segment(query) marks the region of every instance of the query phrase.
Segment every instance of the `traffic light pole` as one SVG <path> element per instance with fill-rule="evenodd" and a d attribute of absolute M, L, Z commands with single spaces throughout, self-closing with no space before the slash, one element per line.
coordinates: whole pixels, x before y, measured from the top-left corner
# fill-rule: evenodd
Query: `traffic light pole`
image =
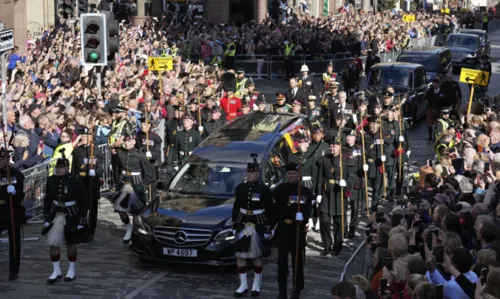
<path fill-rule="evenodd" d="M 98 90 L 98 99 L 102 98 L 102 94 L 101 79 L 101 68 L 100 66 L 96 66 L 95 68 L 96 72 L 96 83 Z"/>
<path fill-rule="evenodd" d="M 2 107 L 3 123 L 5 129 L 7 126 L 7 101 L 6 96 L 7 76 L 6 61 L 5 56 L 5 52 L 0 52 L 1 75 L 1 81 L 2 81 L 1 85 L 3 99 L 2 103 Z"/>

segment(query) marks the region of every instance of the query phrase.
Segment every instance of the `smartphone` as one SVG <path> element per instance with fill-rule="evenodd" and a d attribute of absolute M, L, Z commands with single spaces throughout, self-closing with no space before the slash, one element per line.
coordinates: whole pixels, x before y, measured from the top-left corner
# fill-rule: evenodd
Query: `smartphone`
<path fill-rule="evenodd" d="M 428 232 L 426 238 L 426 244 L 429 249 L 432 249 L 433 247 L 433 236 L 432 232 Z"/>
<path fill-rule="evenodd" d="M 38 146 L 40 147 L 38 148 L 43 148 L 44 146 L 44 141 L 42 140 L 40 140 Z"/>
<path fill-rule="evenodd" d="M 393 261 L 392 257 L 388 257 L 387 259 L 386 257 L 385 266 L 389 271 L 393 271 Z"/>
<path fill-rule="evenodd" d="M 434 165 L 434 161 L 432 160 L 427 160 L 427 166 L 429 166 L 433 167 Z"/>
<path fill-rule="evenodd" d="M 485 268 L 481 269 L 481 284 L 484 286 L 486 283 L 487 278 L 488 274 L 488 268 Z"/>
<path fill-rule="evenodd" d="M 435 262 L 440 264 L 443 263 L 444 263 L 444 247 L 442 246 L 436 246 L 434 249 Z"/>
<path fill-rule="evenodd" d="M 387 292 L 387 280 L 386 278 L 382 278 L 380 281 L 380 292 L 383 294 L 386 290 Z"/>
<path fill-rule="evenodd" d="M 371 233 L 371 229 L 370 228 L 366 228 L 368 229 L 365 229 L 365 234 L 368 238 L 369 237 Z"/>
<path fill-rule="evenodd" d="M 436 299 L 443 299 L 444 295 L 444 286 L 442 285 L 437 285 L 435 286 L 436 294 Z"/>
<path fill-rule="evenodd" d="M 411 228 L 412 226 L 414 214 L 412 213 L 408 213 L 410 214 L 405 214 L 405 216 L 404 217 L 407 224 L 408 228 Z"/>

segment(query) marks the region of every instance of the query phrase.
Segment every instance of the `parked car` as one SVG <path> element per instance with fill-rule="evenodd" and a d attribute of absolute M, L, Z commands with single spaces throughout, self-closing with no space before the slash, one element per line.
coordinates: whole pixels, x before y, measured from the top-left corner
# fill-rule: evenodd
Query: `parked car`
<path fill-rule="evenodd" d="M 487 31 L 479 29 L 459 29 L 457 33 L 464 34 L 471 34 L 479 36 L 481 44 L 481 46 L 484 50 L 484 54 L 490 55 L 491 53 L 491 42 L 489 39 Z"/>
<path fill-rule="evenodd" d="M 451 51 L 453 67 L 453 73 L 459 72 L 462 67 L 476 69 L 480 62 L 479 61 L 481 55 L 485 53 L 483 48 L 482 48 L 479 36 L 472 34 L 464 34 L 452 33 L 454 34 L 449 34 L 445 42 L 446 47 L 448 47 Z"/>
<path fill-rule="evenodd" d="M 426 78 L 427 82 L 432 82 L 436 78 L 442 81 L 451 70 L 452 69 L 451 54 L 451 50 L 445 47 L 431 47 L 429 48 L 413 48 L 409 50 L 406 50 L 399 55 L 397 59 L 398 62 L 404 62 L 415 63 L 423 65 L 425 69 L 426 73 Z"/>
<path fill-rule="evenodd" d="M 409 121 L 412 126 L 421 118 L 425 115 L 427 106 L 425 101 L 425 97 L 428 87 L 424 65 L 404 62 L 396 62 L 394 63 L 378 63 L 372 67 L 368 76 L 364 92 L 366 97 L 372 99 L 381 95 L 390 86 L 394 87 L 395 93 L 394 98 L 400 97 L 402 102 L 404 98 L 403 111 L 403 116 Z"/>
<path fill-rule="evenodd" d="M 231 213 L 234 200 L 236 186 L 245 181 L 247 163 L 252 162 L 251 153 L 257 153 L 261 169 L 260 180 L 272 189 L 283 180 L 283 167 L 287 162 L 293 146 L 293 137 L 298 130 L 310 137 L 311 125 L 306 117 L 287 113 L 273 113 L 255 112 L 236 119 L 208 137 L 198 146 L 167 185 L 166 189 L 146 207 L 142 214 L 135 218 L 131 248 L 140 258 L 183 263 L 197 263 L 217 265 L 231 264 L 235 262 L 233 243 L 235 238 L 232 228 Z"/>

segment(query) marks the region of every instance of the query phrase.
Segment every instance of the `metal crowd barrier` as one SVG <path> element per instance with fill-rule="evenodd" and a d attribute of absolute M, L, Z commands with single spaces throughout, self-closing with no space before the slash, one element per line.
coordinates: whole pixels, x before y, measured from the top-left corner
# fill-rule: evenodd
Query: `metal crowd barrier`
<path fill-rule="evenodd" d="M 341 274 L 340 281 L 344 281 L 349 280 L 355 275 L 361 275 L 368 278 L 369 277 L 368 268 L 365 262 L 365 251 L 366 249 L 364 240 L 357 248 L 356 250 L 350 258 L 345 265 Z"/>
<path fill-rule="evenodd" d="M 236 55 L 236 59 L 235 63 L 236 69 L 241 68 L 245 70 L 245 75 L 251 77 L 255 77 L 268 78 L 269 76 L 270 66 L 269 55 Z"/>
<path fill-rule="evenodd" d="M 286 77 L 286 62 L 283 55 L 269 55 L 269 63 L 270 67 L 269 72 L 269 77 L 273 78 L 280 77 Z M 298 77 L 300 74 L 300 69 L 303 64 L 303 56 L 296 55 L 292 56 L 291 55 L 293 75 Z"/>
<path fill-rule="evenodd" d="M 331 63 L 333 63 L 333 57 L 335 57 L 331 54 L 324 54 L 320 55 L 304 55 L 304 62 L 308 67 L 310 71 L 309 72 L 310 75 L 320 75 L 324 72 L 326 71 L 326 66 Z"/>

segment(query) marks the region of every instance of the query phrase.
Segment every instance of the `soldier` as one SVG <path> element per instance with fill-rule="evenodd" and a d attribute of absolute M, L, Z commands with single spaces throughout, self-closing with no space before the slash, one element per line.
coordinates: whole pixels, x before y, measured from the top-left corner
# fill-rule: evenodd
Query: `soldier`
<path fill-rule="evenodd" d="M 333 125 L 334 121 L 334 116 L 330 114 L 330 107 L 334 107 L 338 102 L 338 91 L 339 83 L 334 81 L 330 83 L 330 91 L 323 95 L 321 106 L 321 114 L 323 118 L 323 121 L 325 128 L 330 129 L 334 127 Z"/>
<path fill-rule="evenodd" d="M 298 148 L 299 148 L 298 152 L 290 155 L 289 158 L 289 163 L 301 164 L 301 180 L 303 185 L 313 191 L 314 184 L 313 186 L 313 172 L 314 168 L 313 165 L 314 160 L 309 158 L 312 153 L 308 151 L 309 147 L 309 141 L 302 136 L 298 141 Z"/>
<path fill-rule="evenodd" d="M 235 118 L 240 115 L 241 115 L 241 99 L 235 96 L 234 95 L 232 91 L 228 90 L 225 98 L 220 99 L 220 107 L 223 108 L 226 114 L 226 118 L 227 120 L 231 120 Z"/>
<path fill-rule="evenodd" d="M 178 152 L 178 161 L 179 165 L 183 164 L 187 158 L 191 155 L 192 151 L 202 142 L 202 138 L 200 132 L 193 130 L 193 118 L 189 115 L 185 115 L 183 118 L 183 130 L 177 133 L 176 138 L 176 142 L 175 147 Z"/>
<path fill-rule="evenodd" d="M 365 141 L 367 160 L 368 170 L 367 174 L 369 183 L 372 189 L 371 198 L 371 205 L 370 210 L 372 213 L 377 211 L 378 203 L 383 183 L 382 180 L 384 173 L 382 165 L 385 160 L 385 155 L 382 155 L 381 149 L 381 145 L 383 142 L 380 137 L 380 118 L 376 116 L 373 116 L 368 119 L 369 125 L 368 131 L 365 135 Z"/>
<path fill-rule="evenodd" d="M 332 63 L 329 63 L 327 67 L 327 68 L 326 72 L 322 74 L 323 86 L 322 94 L 323 92 L 323 94 L 330 91 L 332 82 L 336 82 L 337 75 L 338 74 L 334 73 L 334 68 Z"/>
<path fill-rule="evenodd" d="M 316 201 L 319 206 L 320 231 L 322 243 L 324 250 L 321 254 L 323 256 L 330 254 L 335 256 L 339 254 L 342 248 L 343 238 L 341 231 L 341 216 L 346 212 L 342 210 L 341 200 L 344 200 L 344 209 L 348 206 L 345 200 L 345 193 L 349 190 L 344 190 L 344 198 L 341 198 L 341 189 L 346 187 L 347 170 L 344 158 L 341 157 L 340 153 L 341 141 L 336 138 L 330 141 L 330 153 L 321 158 L 317 161 L 318 171 L 318 179 L 316 183 Z M 334 238 L 332 241 L 332 220 L 333 222 L 333 234 Z"/>
<path fill-rule="evenodd" d="M 349 198 L 349 206 L 351 211 L 351 215 L 347 237 L 351 239 L 355 237 L 355 232 L 358 222 L 358 215 L 360 211 L 361 202 L 364 198 L 364 194 L 363 163 L 362 153 L 363 153 L 362 147 L 356 143 L 357 131 L 348 129 L 345 133 L 346 135 L 346 145 L 343 150 L 343 156 L 345 157 L 347 172 L 347 189 L 351 191 Z"/>
<path fill-rule="evenodd" d="M 317 161 L 326 154 L 329 153 L 329 145 L 323 141 L 323 132 L 321 126 L 315 126 L 312 131 L 312 141 L 308 148 L 310 153 L 309 159 L 312 160 L 313 186 L 316 186 L 318 172 Z M 313 202 L 312 212 L 312 216 L 309 222 L 309 226 L 313 231 L 318 232 L 320 229 L 320 223 L 318 220 L 318 204 L 315 202 Z M 316 192 L 314 187 L 311 191 Z M 319 194 L 315 194 L 316 196 Z"/>
<path fill-rule="evenodd" d="M 329 110 L 330 120 L 331 122 L 335 122 L 337 118 L 341 115 L 345 116 L 346 120 L 350 120 L 350 115 L 354 112 L 352 104 L 347 103 L 347 96 L 346 92 L 342 91 L 338 93 L 338 103 L 330 105 L 330 102 L 329 105 Z M 330 128 L 335 127 L 334 123 L 330 123 Z"/>
<path fill-rule="evenodd" d="M 344 89 L 346 91 L 348 99 L 350 104 L 352 103 L 352 99 L 351 96 L 354 95 L 357 90 L 359 84 L 360 78 L 360 71 L 357 65 L 356 64 L 356 58 L 352 57 L 351 57 L 345 67 L 343 71 L 343 75 L 342 77 Z"/>
<path fill-rule="evenodd" d="M 436 123 L 434 127 L 434 132 L 435 140 L 438 140 L 442 134 L 444 134 L 450 126 L 453 126 L 453 121 L 450 119 L 451 107 L 443 107 L 440 112 L 441 114 L 440 118 L 436 121 Z"/>
<path fill-rule="evenodd" d="M 427 109 L 427 113 L 426 118 L 428 133 L 428 141 L 432 141 L 433 137 L 433 127 L 436 121 L 439 117 L 439 113 L 441 106 L 442 101 L 443 101 L 445 96 L 443 92 L 440 87 L 440 82 L 438 78 L 435 78 L 432 83 L 433 88 L 429 88 L 426 95 Z"/>
<path fill-rule="evenodd" d="M 264 99 L 260 99 L 260 100 L 258 99 L 255 103 L 256 106 L 257 104 L 257 109 L 259 110 L 253 110 L 255 111 L 266 112 L 267 106 L 267 105 Z"/>
<path fill-rule="evenodd" d="M 394 95 L 391 91 L 387 91 L 382 94 L 382 107 L 383 109 L 387 109 L 388 107 L 393 105 L 394 103 Z"/>
<path fill-rule="evenodd" d="M 261 102 L 264 101 L 265 103 L 265 99 L 264 94 L 258 91 L 255 91 L 255 85 L 253 81 L 247 81 L 247 85 L 248 91 L 247 95 L 249 96 L 249 104 L 250 108 L 254 111 L 258 110 L 258 104 L 256 104 L 257 101 Z"/>
<path fill-rule="evenodd" d="M 159 176 L 158 169 L 161 163 L 161 146 L 163 142 L 162 138 L 157 134 L 151 130 L 151 123 L 146 122 L 144 118 L 141 118 L 141 130 L 136 136 L 136 143 L 135 147 L 143 153 L 145 153 L 147 157 L 151 163 L 154 169 L 155 181 Z M 156 184 L 152 182 L 151 186 L 151 190 L 150 199 L 153 199 L 156 195 Z"/>
<path fill-rule="evenodd" d="M 73 157 L 73 161 L 71 165 L 71 173 L 74 178 L 79 178 L 85 189 L 87 197 L 88 195 L 89 223 L 89 234 L 92 238 L 94 236 L 97 222 L 98 206 L 100 198 L 100 179 L 102 178 L 104 171 L 104 161 L 102 153 L 97 146 L 91 144 L 92 133 L 87 127 L 82 127 L 79 132 L 81 137 L 80 144 L 72 153 Z"/>
<path fill-rule="evenodd" d="M 397 157 L 396 160 L 396 165 L 395 170 L 397 173 L 398 178 L 396 182 L 396 194 L 402 194 L 402 189 L 404 173 L 404 164 L 408 162 L 411 152 L 411 141 L 410 137 L 408 133 L 411 127 L 409 123 L 404 118 L 401 120 L 402 128 L 400 135 L 404 138 L 398 138 L 399 143 L 402 148 L 401 154 L 397 154 L 402 156 L 401 158 Z M 399 117 L 402 117 L 402 112 L 398 110 L 395 116 L 396 121 L 399 121 Z M 401 178 L 399 172 L 401 166 Z M 402 164 L 400 167 L 400 162 Z"/>
<path fill-rule="evenodd" d="M 204 123 L 204 131 L 206 132 L 207 136 L 209 136 L 222 127 L 225 123 L 225 121 L 221 119 L 221 113 L 222 109 L 218 107 L 212 107 L 212 111 L 210 119 Z"/>
<path fill-rule="evenodd" d="M 286 166 L 287 176 L 287 182 L 277 186 L 273 192 L 273 197 L 276 203 L 277 217 L 276 239 L 278 251 L 278 271 L 279 299 L 287 299 L 288 260 L 288 254 L 291 253 L 293 266 L 292 266 L 294 281 L 294 290 L 291 298 L 296 299 L 300 298 L 300 293 L 304 287 L 304 273 L 303 269 L 305 254 L 306 223 L 310 217 L 312 205 L 314 198 L 312 192 L 304 186 L 300 186 L 300 192 L 298 183 L 299 173 L 297 164 L 291 163 Z M 299 235 L 299 241 L 296 240 Z"/>
<path fill-rule="evenodd" d="M 302 113 L 302 106 L 300 101 L 296 100 L 294 100 L 291 105 L 292 107 L 290 112 L 294 114 L 301 115 Z"/>
<path fill-rule="evenodd" d="M 299 88 L 305 91 L 307 96 L 314 95 L 315 95 L 315 89 L 313 79 L 309 74 L 308 75 L 309 71 L 308 66 L 304 64 L 301 68 L 302 77 L 299 78 L 298 85 Z"/>
<path fill-rule="evenodd" d="M 384 152 L 386 155 L 385 168 L 387 177 L 386 190 L 386 199 L 389 201 L 393 200 L 393 193 L 395 185 L 395 174 L 396 160 L 402 152 L 399 151 L 399 142 L 404 142 L 404 136 L 401 135 L 401 131 L 400 129 L 399 122 L 395 120 L 395 113 L 397 110 L 397 108 L 393 106 L 389 106 L 383 111 L 382 124 L 382 133 L 384 141 Z"/>
<path fill-rule="evenodd" d="M 366 63 L 365 72 L 367 77 L 369 74 L 369 72 L 372 66 L 376 64 L 381 62 L 380 57 L 376 55 L 376 54 L 372 49 L 368 49 L 369 53 L 368 57 L 366 59 Z"/>
<path fill-rule="evenodd" d="M 312 124 L 317 123 L 317 124 L 321 124 L 321 108 L 317 107 L 315 102 L 316 100 L 316 96 L 312 95 L 311 94 L 308 98 L 308 105 L 305 110 L 305 115 L 306 113 L 307 117 Z"/>
<path fill-rule="evenodd" d="M 166 131 L 166 136 L 165 138 L 167 147 L 166 154 L 167 166 L 173 167 L 177 167 L 179 165 L 174 165 L 174 162 L 178 163 L 177 157 L 178 157 L 177 149 L 175 148 L 176 140 L 176 134 L 183 129 L 182 121 L 181 116 L 182 113 L 179 106 L 174 106 L 174 116 L 172 119 L 165 121 Z"/>
<path fill-rule="evenodd" d="M 8 279 L 11 281 L 17 279 L 20 267 L 20 258 L 21 252 L 20 247 L 21 243 L 20 240 L 21 236 L 20 229 L 22 223 L 24 223 L 24 213 L 21 205 L 24 198 L 24 175 L 13 167 L 9 166 L 10 154 L 8 150 L 2 145 L 0 149 L 0 192 L 1 196 L 0 203 L 0 235 L 4 229 L 8 231 L 9 249 L 9 275 Z"/>
<path fill-rule="evenodd" d="M 237 270 L 239 274 L 240 281 L 240 285 L 234 294 L 235 299 L 242 297 L 248 292 L 247 271 L 247 260 L 251 258 L 254 268 L 254 279 L 251 293 L 252 297 L 256 297 L 260 295 L 263 265 L 262 258 L 265 252 L 264 243 L 274 235 L 275 215 L 274 205 L 271 192 L 269 187 L 259 181 L 260 171 L 260 167 L 257 161 L 257 154 L 252 154 L 254 162 L 247 165 L 247 181 L 238 185 L 235 190 L 235 200 L 232 211 L 233 232 L 236 236 L 235 247 L 237 262 Z"/>
<path fill-rule="evenodd" d="M 132 235 L 132 226 L 128 214 L 137 215 L 146 203 L 145 191 L 144 187 L 154 182 L 155 178 L 154 169 L 152 165 L 143 154 L 135 148 L 136 138 L 135 133 L 131 133 L 124 136 L 124 147 L 118 151 L 118 166 L 122 176 L 121 182 L 117 187 L 117 191 L 112 197 L 115 210 L 119 215 L 126 228 L 126 232 L 123 239 L 123 243 L 128 243 Z"/>
<path fill-rule="evenodd" d="M 286 96 L 283 94 L 276 94 L 277 102 L 277 103 L 272 105 L 270 108 L 270 112 L 281 113 L 286 113 L 291 112 L 291 106 L 287 104 L 286 103 Z"/>
<path fill-rule="evenodd" d="M 462 96 L 461 89 L 458 82 L 454 80 L 453 79 L 453 75 L 454 74 L 450 73 L 446 76 L 447 80 L 442 83 L 441 87 L 445 95 L 447 102 L 449 101 L 449 105 L 452 106 L 452 113 L 454 113 L 457 117 L 458 119 L 458 113 L 462 100 Z"/>
<path fill-rule="evenodd" d="M 198 105 L 199 99 L 197 98 L 192 98 L 189 102 L 187 112 L 186 110 L 186 114 L 190 114 L 192 117 L 193 121 L 193 125 L 196 129 L 197 127 L 201 134 L 202 132 L 202 126 L 200 129 L 200 125 L 198 119 Z"/>
<path fill-rule="evenodd" d="M 55 173 L 47 179 L 46 188 L 46 195 L 44 201 L 44 224 L 45 228 L 42 232 L 47 238 L 47 243 L 50 247 L 50 255 L 53 267 L 53 271 L 51 275 L 47 280 L 47 284 L 54 284 L 58 279 L 62 278 L 62 274 L 60 266 L 60 247 L 65 244 L 67 245 L 67 254 L 69 262 L 69 266 L 68 271 L 64 279 L 65 282 L 73 281 L 76 277 L 75 265 L 77 258 L 77 244 L 85 242 L 84 236 L 85 232 L 84 228 L 87 224 L 88 202 L 82 181 L 70 175 L 70 165 L 68 160 L 62 150 L 62 156 L 57 161 L 55 168 Z"/>
<path fill-rule="evenodd" d="M 113 174 L 114 182 L 117 183 L 119 179 L 118 162 L 117 149 L 123 146 L 123 135 L 132 132 L 134 128 L 134 125 L 130 124 L 127 118 L 127 113 L 128 111 L 125 107 L 118 106 L 113 110 L 114 114 L 114 119 L 112 123 L 112 127 L 111 131 L 109 135 L 109 147 L 111 150 L 111 158 Z"/>
<path fill-rule="evenodd" d="M 368 106 L 365 98 L 364 95 L 360 97 L 358 97 L 356 114 L 355 114 L 353 115 L 354 122 L 358 124 L 362 124 L 365 119 L 369 116 L 368 113 Z M 354 116 L 355 115 L 355 119 Z"/>

